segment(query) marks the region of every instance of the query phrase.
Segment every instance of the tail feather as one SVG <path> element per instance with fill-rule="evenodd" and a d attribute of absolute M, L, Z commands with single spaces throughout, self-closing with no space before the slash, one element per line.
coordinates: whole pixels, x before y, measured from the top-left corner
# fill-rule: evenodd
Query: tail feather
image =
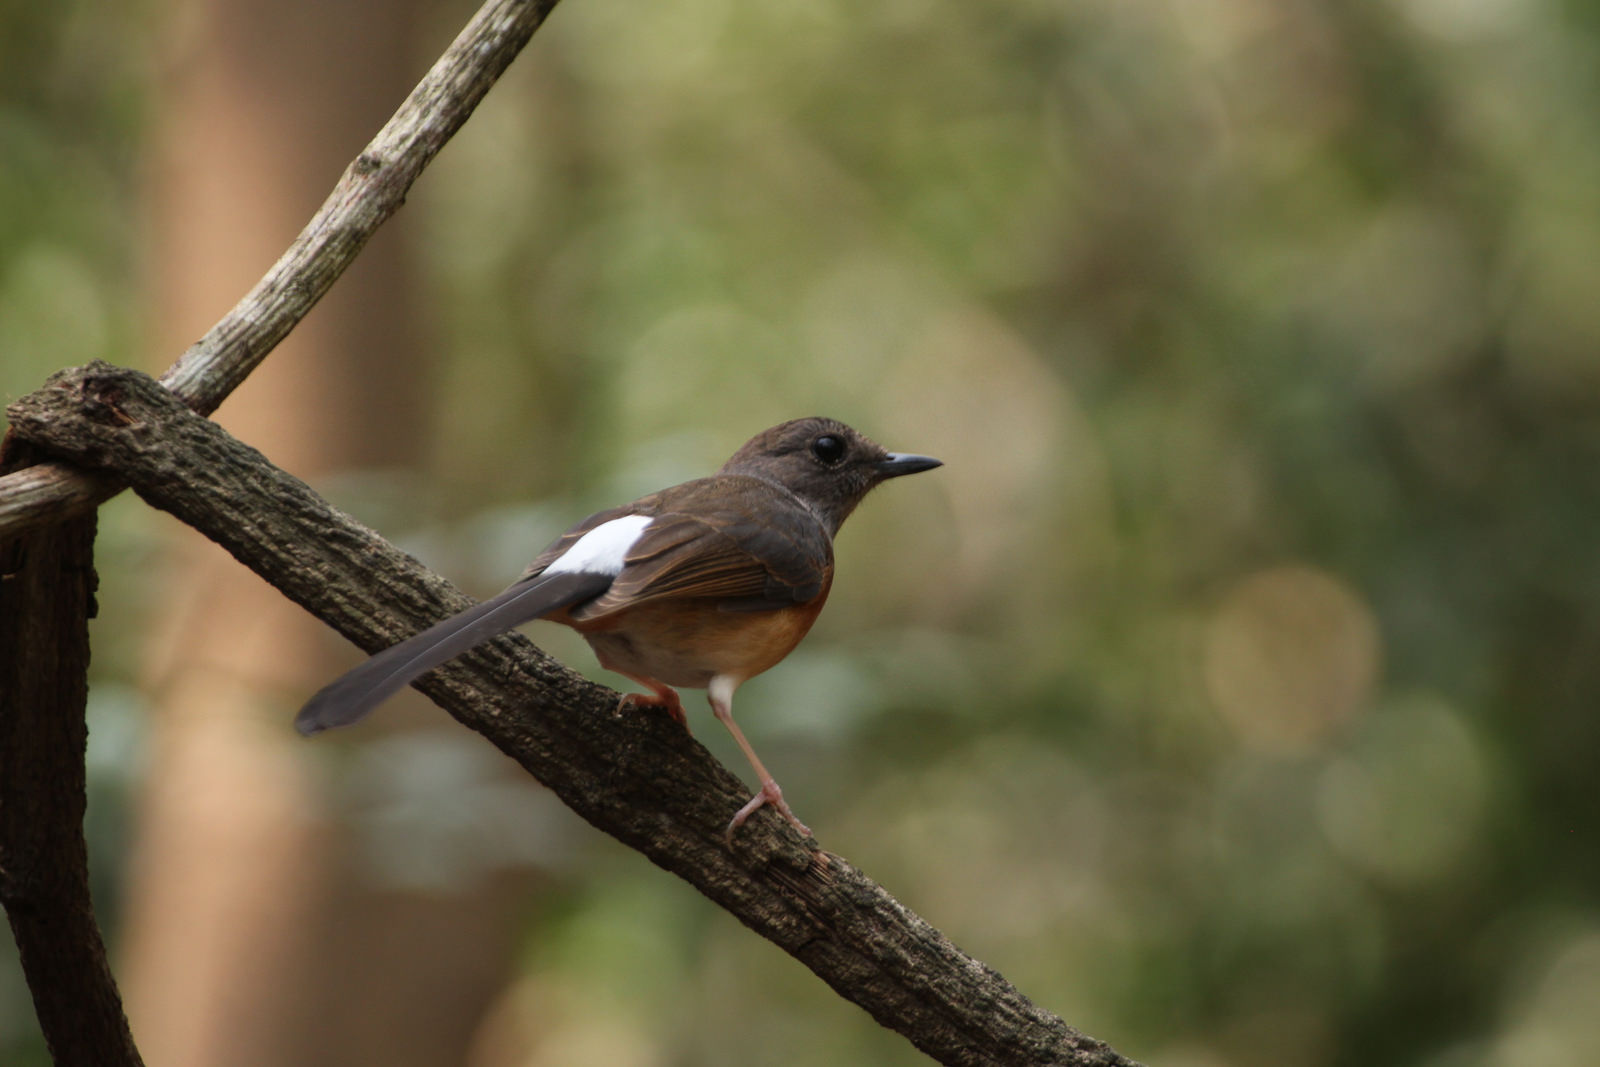
<path fill-rule="evenodd" d="M 358 721 L 420 675 L 452 659 L 493 636 L 559 609 L 600 595 L 611 585 L 611 575 L 565 572 L 529 579 L 369 658 L 316 693 L 297 714 L 294 726 L 305 736 Z"/>

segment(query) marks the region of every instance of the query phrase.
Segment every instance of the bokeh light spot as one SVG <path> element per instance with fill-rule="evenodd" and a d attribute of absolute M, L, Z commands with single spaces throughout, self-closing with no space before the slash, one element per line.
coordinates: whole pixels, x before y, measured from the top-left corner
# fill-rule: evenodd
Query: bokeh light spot
<path fill-rule="evenodd" d="M 1371 610 L 1353 590 L 1328 573 L 1304 566 L 1284 566 L 1256 573 L 1239 582 L 1226 596 L 1208 625 L 1202 650 L 1206 690 L 1218 712 L 1248 746 L 1269 751 L 1304 751 L 1324 744 L 1336 728 L 1363 710 L 1376 677 L 1380 652 L 1378 630 Z"/>

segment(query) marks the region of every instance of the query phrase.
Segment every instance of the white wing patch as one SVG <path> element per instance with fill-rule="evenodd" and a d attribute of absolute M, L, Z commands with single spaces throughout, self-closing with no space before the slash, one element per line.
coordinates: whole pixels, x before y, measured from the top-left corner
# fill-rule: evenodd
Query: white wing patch
<path fill-rule="evenodd" d="M 651 523 L 653 517 L 641 515 L 627 515 L 603 523 L 583 535 L 561 556 L 546 568 L 544 574 L 575 572 L 616 576 L 623 570 L 627 552 Z"/>

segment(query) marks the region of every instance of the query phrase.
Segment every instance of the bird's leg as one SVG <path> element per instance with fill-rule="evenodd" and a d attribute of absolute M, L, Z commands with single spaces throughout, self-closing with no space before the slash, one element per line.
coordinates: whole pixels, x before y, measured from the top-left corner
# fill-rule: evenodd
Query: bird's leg
<path fill-rule="evenodd" d="M 605 654 L 600 645 L 591 644 L 602 667 L 621 675 L 651 691 L 653 695 L 626 693 L 620 697 L 617 706 L 619 711 L 628 707 L 661 707 L 676 722 L 688 732 L 686 715 L 676 690 L 654 679 L 623 670 Z"/>
<path fill-rule="evenodd" d="M 688 732 L 688 727 L 685 713 L 678 692 L 671 687 L 651 679 L 617 671 L 631 680 L 651 690 L 653 695 L 638 693 L 624 693 L 619 700 L 618 707 L 660 707 L 675 721 Z"/>
<path fill-rule="evenodd" d="M 812 836 L 809 828 L 796 817 L 783 797 L 781 788 L 769 773 L 732 717 L 731 706 L 732 693 L 738 682 L 719 674 L 708 687 L 708 697 L 715 716 L 726 726 L 746 757 L 761 783 L 761 788 L 733 817 L 725 830 L 725 839 L 731 848 L 733 834 L 757 809 L 770 804 L 803 835 Z"/>

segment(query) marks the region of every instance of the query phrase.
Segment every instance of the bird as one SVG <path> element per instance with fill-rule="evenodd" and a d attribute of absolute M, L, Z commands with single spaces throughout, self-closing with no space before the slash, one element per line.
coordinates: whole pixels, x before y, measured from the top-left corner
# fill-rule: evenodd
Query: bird
<path fill-rule="evenodd" d="M 755 811 L 769 805 L 803 835 L 811 836 L 733 718 L 733 695 L 738 686 L 782 661 L 809 631 L 827 600 L 834 577 L 833 538 L 866 494 L 886 480 L 943 466 L 931 456 L 891 452 L 842 422 L 821 416 L 783 422 L 752 437 L 713 475 L 676 485 L 582 519 L 545 548 L 508 589 L 376 654 L 315 693 L 295 717 L 296 730 L 306 736 L 355 723 L 414 679 L 490 638 L 536 618 L 566 625 L 584 636 L 602 666 L 649 690 L 622 696 L 624 705 L 660 708 L 688 729 L 678 688 L 705 688 L 714 715 L 729 730 L 761 784 L 726 826 L 726 842 Z"/>

